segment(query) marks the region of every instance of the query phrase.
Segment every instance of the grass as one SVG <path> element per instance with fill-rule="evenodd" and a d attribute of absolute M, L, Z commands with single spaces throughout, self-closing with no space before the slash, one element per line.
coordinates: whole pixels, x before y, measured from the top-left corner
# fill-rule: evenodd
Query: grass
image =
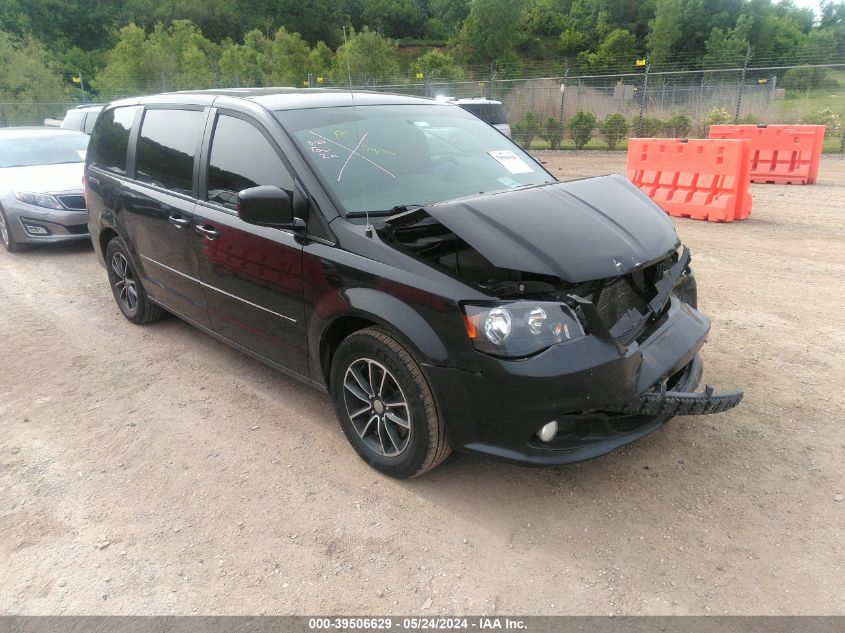
<path fill-rule="evenodd" d="M 827 76 L 838 83 L 840 87 L 807 91 L 803 92 L 791 90 L 787 90 L 785 98 L 776 101 L 775 106 L 781 120 L 793 120 L 798 121 L 807 114 L 821 110 L 828 107 L 845 121 L 845 71 L 828 69 Z"/>

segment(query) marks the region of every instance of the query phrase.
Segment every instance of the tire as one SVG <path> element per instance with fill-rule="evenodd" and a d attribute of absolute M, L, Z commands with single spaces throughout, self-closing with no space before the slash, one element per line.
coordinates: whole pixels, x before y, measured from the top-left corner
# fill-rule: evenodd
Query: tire
<path fill-rule="evenodd" d="M 20 252 L 26 249 L 26 245 L 15 241 L 15 240 L 11 233 L 5 214 L 1 208 L 0 210 L 0 242 L 9 253 L 13 253 Z"/>
<path fill-rule="evenodd" d="M 109 281 L 115 300 L 124 316 L 131 322 L 137 324 L 147 324 L 161 319 L 165 313 L 163 309 L 148 297 L 122 239 L 116 236 L 108 243 L 105 258 Z"/>
<path fill-rule="evenodd" d="M 373 468 L 389 476 L 402 479 L 416 477 L 439 465 L 451 452 L 446 440 L 445 427 L 437 412 L 432 393 L 419 366 L 407 349 L 384 329 L 374 327 L 355 332 L 342 341 L 333 357 L 330 380 L 330 388 L 338 420 L 347 438 L 363 460 Z"/>

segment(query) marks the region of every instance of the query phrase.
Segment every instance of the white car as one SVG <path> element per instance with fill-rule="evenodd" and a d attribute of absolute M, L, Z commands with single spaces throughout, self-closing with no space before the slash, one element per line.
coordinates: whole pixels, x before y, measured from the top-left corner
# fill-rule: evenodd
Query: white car
<path fill-rule="evenodd" d="M 507 114 L 502 102 L 484 98 L 464 98 L 460 99 L 453 99 L 451 102 L 474 114 L 497 129 L 509 138 L 511 138 L 511 129 L 507 119 Z"/>
<path fill-rule="evenodd" d="M 79 131 L 41 127 L 0 128 L 0 241 L 8 252 L 16 252 L 33 243 L 48 243 L 89 239 L 86 207 L 82 184 L 84 165 L 89 136 Z"/>
<path fill-rule="evenodd" d="M 90 135 L 93 129 L 97 119 L 104 106 L 101 104 L 80 105 L 75 108 L 68 110 L 61 122 L 60 128 L 78 130 Z"/>

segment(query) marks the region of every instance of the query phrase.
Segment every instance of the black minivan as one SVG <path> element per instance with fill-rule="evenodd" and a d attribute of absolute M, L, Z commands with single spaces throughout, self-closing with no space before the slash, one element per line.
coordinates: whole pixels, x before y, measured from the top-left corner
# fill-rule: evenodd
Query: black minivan
<path fill-rule="evenodd" d="M 558 183 L 539 163 L 491 127 L 456 105 L 400 95 L 304 89 L 232 89 L 165 94 L 113 102 L 101 113 L 88 149 L 85 181 L 90 231 L 120 310 L 133 323 L 151 323 L 168 311 L 268 364 L 330 393 L 343 431 L 360 456 L 373 467 L 396 478 L 417 476 L 442 462 L 453 448 L 539 466 L 593 458 L 653 432 L 674 416 L 721 412 L 738 404 L 742 392 L 695 392 L 703 370 L 698 353 L 709 331 L 709 320 L 696 310 L 696 286 L 688 254 L 662 210 L 620 175 Z"/>

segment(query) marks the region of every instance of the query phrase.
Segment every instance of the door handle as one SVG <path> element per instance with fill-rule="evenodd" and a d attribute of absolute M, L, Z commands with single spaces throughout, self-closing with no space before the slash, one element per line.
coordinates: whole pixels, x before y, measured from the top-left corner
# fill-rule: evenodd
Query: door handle
<path fill-rule="evenodd" d="M 180 229 L 184 228 L 191 223 L 189 219 L 184 218 L 174 215 L 170 215 L 168 219 L 170 223 Z"/>
<path fill-rule="evenodd" d="M 219 237 L 219 232 L 212 227 L 200 225 L 197 225 L 196 228 L 197 233 L 198 233 L 210 240 L 213 240 Z"/>

